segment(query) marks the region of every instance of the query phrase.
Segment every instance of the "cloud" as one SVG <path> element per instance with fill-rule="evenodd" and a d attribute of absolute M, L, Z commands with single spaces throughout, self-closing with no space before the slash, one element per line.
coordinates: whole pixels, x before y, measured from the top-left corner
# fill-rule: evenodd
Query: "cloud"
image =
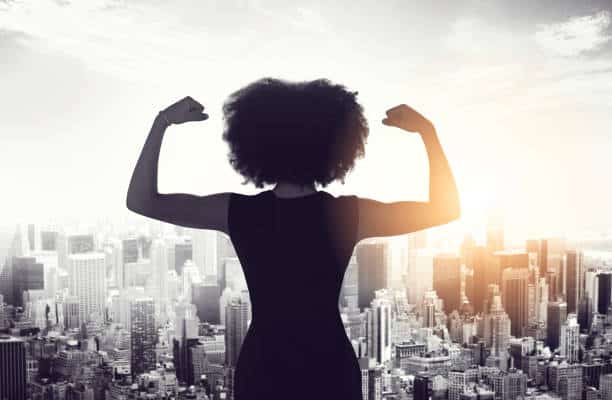
<path fill-rule="evenodd" d="M 573 17 L 564 22 L 548 24 L 540 24 L 535 34 L 535 39 L 538 44 L 545 49 L 562 56 L 575 56 L 590 51 L 598 50 L 610 40 L 612 36 L 605 34 L 611 22 L 611 16 L 609 11 L 601 11 L 593 15 L 577 17 Z"/>
<path fill-rule="evenodd" d="M 216 43 L 211 33 L 183 24 L 179 17 L 165 13 L 162 9 L 135 4 L 128 4 L 121 0 L 93 0 L 85 2 L 62 0 L 23 0 L 18 2 L 4 3 L 0 10 L 0 25 L 15 38 L 19 31 L 23 37 L 31 38 L 29 44 L 38 50 L 51 53 L 58 52 L 79 60 L 93 70 L 134 82 L 155 82 L 161 75 L 167 74 L 179 61 L 184 74 L 197 73 L 218 59 L 216 55 L 223 54 L 223 47 Z"/>

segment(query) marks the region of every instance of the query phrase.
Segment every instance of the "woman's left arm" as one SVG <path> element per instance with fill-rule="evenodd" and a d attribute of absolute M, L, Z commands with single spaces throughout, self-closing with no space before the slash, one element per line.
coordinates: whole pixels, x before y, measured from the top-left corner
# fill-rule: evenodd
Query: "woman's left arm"
<path fill-rule="evenodd" d="M 229 203 L 231 192 L 225 192 L 202 196 L 183 193 L 173 193 L 163 194 L 158 192 L 157 181 L 159 156 L 164 133 L 170 124 L 176 124 L 192 121 L 206 120 L 208 116 L 202 112 L 204 107 L 188 96 L 159 113 L 155 118 L 132 175 L 126 198 L 126 205 L 129 210 L 148 217 L 177 225 L 200 229 L 218 230 L 229 235 L 227 219 Z"/>

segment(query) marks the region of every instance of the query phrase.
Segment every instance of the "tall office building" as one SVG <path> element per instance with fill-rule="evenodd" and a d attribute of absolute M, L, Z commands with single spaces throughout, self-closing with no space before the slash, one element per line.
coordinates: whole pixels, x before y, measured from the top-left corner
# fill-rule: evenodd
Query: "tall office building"
<path fill-rule="evenodd" d="M 155 318 L 155 304 L 153 298 L 140 298 L 131 300 L 130 304 L 131 358 L 131 370 L 133 375 L 143 373 L 155 369 L 156 361 L 155 346 L 157 337 L 156 333 Z"/>
<path fill-rule="evenodd" d="M 386 298 L 375 298 L 371 303 L 371 307 L 366 310 L 366 318 L 367 328 L 366 335 L 368 352 L 368 356 L 377 360 L 378 363 L 384 363 L 391 359 L 391 304 Z"/>
<path fill-rule="evenodd" d="M 163 316 L 167 315 L 168 297 L 168 254 L 166 245 L 164 241 L 160 239 L 154 239 L 151 244 L 150 255 L 152 274 L 152 292 L 151 297 L 153 297 L 155 301 L 155 311 L 157 316 Z"/>
<path fill-rule="evenodd" d="M 461 281 L 461 268 L 460 257 L 452 255 L 439 254 L 433 257 L 433 289 L 443 301 L 444 310 L 446 314 L 450 314 L 454 310 L 459 310 L 462 304 Z"/>
<path fill-rule="evenodd" d="M 218 254 L 219 246 L 218 242 L 219 238 L 219 233 L 213 230 L 193 229 L 189 231 L 192 238 L 192 243 L 193 261 L 200 269 L 200 273 L 202 276 L 211 275 L 217 275 L 218 259 Z"/>
<path fill-rule="evenodd" d="M 358 268 L 358 288 L 359 304 L 360 310 L 368 307 L 374 298 L 376 290 L 387 288 L 389 272 L 390 266 L 388 262 L 388 243 L 384 242 L 371 242 L 365 241 L 358 244 L 355 249 Z"/>
<path fill-rule="evenodd" d="M 69 295 L 63 299 L 61 304 L 62 308 L 63 320 L 63 325 L 65 329 L 71 329 L 80 328 L 82 322 L 79 320 L 80 314 L 80 306 L 78 297 Z"/>
<path fill-rule="evenodd" d="M 192 285 L 191 301 L 196 307 L 197 311 L 197 315 L 202 322 L 208 322 L 214 324 L 220 324 L 220 301 L 221 291 L 215 276 L 209 275 L 201 282 Z"/>
<path fill-rule="evenodd" d="M 502 251 L 497 251 L 489 255 L 489 261 L 486 271 L 488 284 L 496 284 L 502 287 L 502 277 L 504 269 L 510 268 L 521 269 L 528 269 L 529 263 L 529 256 L 527 252 L 512 250 L 500 250 Z"/>
<path fill-rule="evenodd" d="M 434 253 L 428 249 L 416 249 L 414 250 L 409 250 L 409 263 L 405 279 L 405 284 L 407 292 L 408 302 L 411 304 L 416 304 L 420 303 L 423 297 L 426 292 L 432 290 L 433 274 L 433 261 Z"/>
<path fill-rule="evenodd" d="M 602 272 L 597 275 L 597 312 L 602 315 L 606 315 L 610 306 L 611 302 L 612 290 L 612 272 Z"/>
<path fill-rule="evenodd" d="M 511 321 L 511 332 L 514 337 L 522 337 L 524 328 L 526 327 L 528 322 L 529 308 L 528 286 L 529 272 L 527 268 L 508 268 L 503 270 L 502 279 L 502 293 L 503 307 Z"/>
<path fill-rule="evenodd" d="M 439 300 L 437 296 L 435 291 L 429 291 L 424 294 L 421 306 L 421 312 L 423 316 L 423 320 L 422 325 L 425 327 L 432 328 L 436 326 L 437 320 L 436 322 L 437 303 Z"/>
<path fill-rule="evenodd" d="M 484 317 L 484 337 L 486 345 L 491 348 L 491 355 L 495 357 L 503 357 L 507 352 L 511 331 L 511 322 L 507 314 L 503 309 L 500 295 L 496 294 L 493 297 L 489 311 Z"/>
<path fill-rule="evenodd" d="M 432 258 L 427 256 L 426 244 L 427 240 L 426 235 L 426 231 L 419 231 L 406 235 L 407 240 L 403 248 L 405 252 L 402 263 L 405 267 L 405 272 L 404 281 L 412 283 L 409 285 L 404 283 L 409 303 L 416 304 L 420 301 L 424 292 L 431 289 Z"/>
<path fill-rule="evenodd" d="M 105 313 L 106 299 L 106 270 L 105 253 L 91 252 L 89 253 L 82 253 L 72 254 L 68 256 L 68 269 L 69 281 L 68 288 L 70 294 L 77 297 L 79 302 L 79 321 L 82 323 L 87 322 L 93 319 L 101 321 Z"/>
<path fill-rule="evenodd" d="M 582 331 L 587 331 L 591 325 L 592 321 L 592 308 L 593 306 L 591 298 L 587 296 L 583 296 L 580 300 L 578 310 L 578 322 Z"/>
<path fill-rule="evenodd" d="M 193 372 L 191 360 L 191 348 L 198 344 L 198 325 L 199 321 L 196 315 L 196 309 L 194 305 L 189 303 L 180 303 L 175 306 L 175 337 L 173 340 L 173 358 L 176 369 L 177 380 L 188 385 L 193 384 Z"/>
<path fill-rule="evenodd" d="M 560 338 L 560 342 L 561 355 L 565 357 L 569 363 L 579 362 L 579 326 L 577 320 L 576 314 L 571 313 L 567 315 L 567 319 L 561 327 Z"/>
<path fill-rule="evenodd" d="M 560 343 L 561 326 L 567 320 L 567 304 L 564 302 L 555 301 L 557 302 L 549 302 L 547 309 L 547 344 L 553 352 L 559 347 Z"/>
<path fill-rule="evenodd" d="M 568 308 L 568 313 L 577 313 L 579 301 L 583 294 L 583 279 L 584 275 L 583 270 L 583 255 L 582 251 L 570 250 L 566 252 L 566 263 L 565 286 L 566 300 Z"/>
<path fill-rule="evenodd" d="M 23 293 L 28 290 L 44 290 L 44 265 L 37 261 L 35 257 L 25 256 L 20 257 L 12 257 L 9 261 L 11 270 L 10 277 L 9 295 L 6 299 L 7 303 L 20 307 L 24 306 L 23 301 Z"/>
<path fill-rule="evenodd" d="M 18 338 L 2 335 L 0 335 L 0 399 L 21 400 L 26 400 L 26 355 L 25 342 Z"/>
<path fill-rule="evenodd" d="M 237 363 L 238 358 L 242 344 L 247 333 L 251 317 L 251 308 L 248 296 L 248 292 L 244 291 L 238 296 L 232 297 L 226 308 L 226 326 L 225 335 L 226 345 L 226 358 L 225 362 L 229 366 L 235 367 Z"/>
<path fill-rule="evenodd" d="M 566 248 L 566 244 L 564 238 L 549 238 L 547 239 L 542 239 L 540 243 L 541 243 L 541 254 L 540 265 L 546 266 L 546 271 L 556 271 L 556 266 L 560 259 L 562 258 Z"/>
<path fill-rule="evenodd" d="M 488 266 L 489 254 L 485 246 L 476 246 L 472 251 L 472 255 L 471 260 L 472 264 L 470 265 L 473 270 L 473 297 L 470 301 L 476 313 L 480 313 L 484 312 L 484 305 L 486 297 L 486 293 L 488 285 L 496 282 L 490 282 L 487 268 Z"/>

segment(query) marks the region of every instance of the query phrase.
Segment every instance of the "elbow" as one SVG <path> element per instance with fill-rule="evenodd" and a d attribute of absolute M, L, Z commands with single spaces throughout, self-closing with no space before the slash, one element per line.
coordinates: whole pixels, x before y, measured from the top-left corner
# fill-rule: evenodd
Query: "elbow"
<path fill-rule="evenodd" d="M 448 222 L 456 221 L 456 220 L 460 219 L 461 215 L 461 208 L 459 202 L 460 201 L 456 201 L 454 205 L 448 209 Z"/>
<path fill-rule="evenodd" d="M 126 198 L 126 205 L 127 209 L 138 214 L 144 215 L 145 213 L 145 207 L 143 207 L 142 201 L 138 201 L 128 194 Z"/>
<path fill-rule="evenodd" d="M 449 216 L 449 222 L 455 221 L 460 219 L 461 215 L 461 213 L 460 209 L 456 209 L 451 212 Z"/>
<path fill-rule="evenodd" d="M 439 207 L 435 213 L 437 215 L 438 225 L 443 225 L 460 219 L 461 215 L 461 210 L 458 204 L 454 206 L 443 206 Z"/>

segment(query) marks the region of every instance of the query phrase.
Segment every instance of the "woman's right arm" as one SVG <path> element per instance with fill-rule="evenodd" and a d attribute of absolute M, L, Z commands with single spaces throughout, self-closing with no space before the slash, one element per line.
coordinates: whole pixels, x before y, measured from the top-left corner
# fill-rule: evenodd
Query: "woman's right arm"
<path fill-rule="evenodd" d="M 392 236 L 405 234 L 448 223 L 460 217 L 460 203 L 456 183 L 433 124 L 416 111 L 406 105 L 402 104 L 387 111 L 387 116 L 382 123 L 389 126 L 394 126 L 407 131 L 419 133 L 424 143 L 429 159 L 429 202 L 402 201 L 387 203 L 365 198 L 358 198 L 358 214 L 357 241 L 370 237 Z"/>

